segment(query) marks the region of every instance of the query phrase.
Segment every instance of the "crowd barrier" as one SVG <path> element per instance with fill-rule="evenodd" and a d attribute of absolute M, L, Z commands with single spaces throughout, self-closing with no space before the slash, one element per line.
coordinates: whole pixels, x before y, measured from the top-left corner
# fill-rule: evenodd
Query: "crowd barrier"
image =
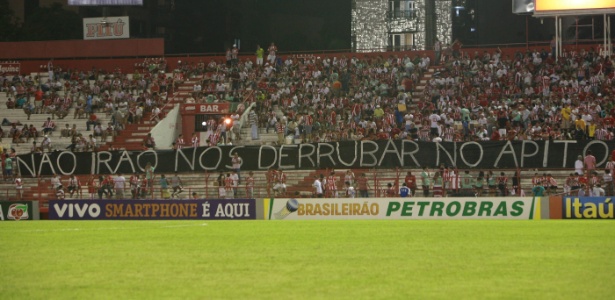
<path fill-rule="evenodd" d="M 166 200 L 53 200 L 49 202 L 49 219 L 54 220 L 257 220 L 421 220 L 534 220 L 557 219 L 615 219 L 615 206 L 609 197 L 586 197 L 548 196 L 546 197 L 496 197 L 396 198 L 297 198 L 233 199 Z M 37 201 L 24 201 L 16 202 L 0 201 L 0 221 L 11 220 L 40 220 Z"/>

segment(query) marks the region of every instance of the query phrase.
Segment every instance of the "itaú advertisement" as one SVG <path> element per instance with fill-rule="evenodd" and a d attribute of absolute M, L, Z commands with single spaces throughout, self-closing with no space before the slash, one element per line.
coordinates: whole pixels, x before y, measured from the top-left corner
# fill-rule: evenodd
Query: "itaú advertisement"
<path fill-rule="evenodd" d="M 535 0 L 535 11 L 539 12 L 546 11 L 554 11 L 577 10 L 582 10 L 605 9 L 611 9 L 615 8 L 615 1 L 611 0 L 569 0 L 565 1 L 561 0 Z"/>
<path fill-rule="evenodd" d="M 255 199 L 205 199 L 203 200 L 49 200 L 49 219 L 54 220 L 175 220 L 191 220 L 243 220 L 256 219 Z"/>
<path fill-rule="evenodd" d="M 433 219 L 516 219 L 521 220 L 540 219 L 540 200 L 529 197 L 508 197 L 504 198 L 360 198 L 315 198 L 299 199 L 289 198 L 264 199 L 264 219 L 271 220 L 295 220 L 354 219 L 404 219 L 408 220 Z"/>
<path fill-rule="evenodd" d="M 610 197 L 565 197 L 563 202 L 563 219 L 614 219 L 615 207 Z"/>

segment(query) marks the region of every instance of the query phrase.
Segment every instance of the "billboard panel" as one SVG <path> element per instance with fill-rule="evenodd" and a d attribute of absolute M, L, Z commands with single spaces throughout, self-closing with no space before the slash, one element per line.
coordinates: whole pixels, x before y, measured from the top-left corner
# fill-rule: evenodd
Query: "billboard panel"
<path fill-rule="evenodd" d="M 0 75 L 4 74 L 5 75 L 16 75 L 20 74 L 21 68 L 21 64 L 18 62 L 12 61 L 14 62 L 0 62 Z"/>
<path fill-rule="evenodd" d="M 208 199 L 204 200 L 49 200 L 49 219 L 54 220 L 181 220 L 243 220 L 256 219 L 256 203 L 254 199 Z"/>
<path fill-rule="evenodd" d="M 529 220 L 541 218 L 540 203 L 536 198 L 526 197 L 508 197 L 504 198 L 445 198 L 441 199 L 433 198 L 337 198 L 293 199 L 284 198 L 276 199 L 264 199 L 263 208 L 265 220 L 325 220 L 340 219 L 347 220 L 370 219 L 438 220 L 489 219 L 506 219 Z"/>
<path fill-rule="evenodd" d="M 40 220 L 39 205 L 38 201 L 22 201 L 14 202 L 4 201 L 0 201 L 0 221 Z"/>
<path fill-rule="evenodd" d="M 585 10 L 608 9 L 615 9 L 615 1 L 611 0 L 591 0 L 573 1 L 551 0 L 535 0 L 535 8 L 536 12 L 560 11 L 575 10 Z"/>
<path fill-rule="evenodd" d="M 83 18 L 83 36 L 84 40 L 107 39 L 122 39 L 130 37 L 129 18 L 128 16 L 115 16 L 117 17 L 97 18 Z"/>
<path fill-rule="evenodd" d="M 513 0 L 512 3 L 512 12 L 515 14 L 524 14 L 533 13 L 534 11 L 534 0 Z"/>
<path fill-rule="evenodd" d="M 565 197 L 563 200 L 562 210 L 561 208 L 562 219 L 614 219 L 615 207 L 611 197 Z"/>
<path fill-rule="evenodd" d="M 68 0 L 68 5 L 77 6 L 99 6 L 104 5 L 102 6 L 113 5 L 138 5 L 142 6 L 143 4 L 143 0 Z"/>

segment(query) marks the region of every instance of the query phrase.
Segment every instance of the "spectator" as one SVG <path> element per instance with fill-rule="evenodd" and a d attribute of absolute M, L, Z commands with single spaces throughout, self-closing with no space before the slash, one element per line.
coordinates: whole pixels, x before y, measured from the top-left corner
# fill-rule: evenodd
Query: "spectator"
<path fill-rule="evenodd" d="M 144 140 L 143 144 L 144 148 L 149 148 L 154 149 L 156 148 L 156 144 L 153 137 L 152 136 L 149 132 Z"/>
<path fill-rule="evenodd" d="M 584 159 L 583 160 L 583 165 L 586 171 L 591 172 L 596 169 L 596 159 L 592 154 L 591 150 L 588 150 Z"/>

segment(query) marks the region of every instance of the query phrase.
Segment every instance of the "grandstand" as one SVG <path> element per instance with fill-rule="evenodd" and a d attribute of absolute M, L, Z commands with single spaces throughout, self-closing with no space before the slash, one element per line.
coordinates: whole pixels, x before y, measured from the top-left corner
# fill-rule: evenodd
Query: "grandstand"
<path fill-rule="evenodd" d="M 242 71 L 239 84 L 234 91 L 231 76 L 235 69 L 226 67 L 223 62 L 212 57 L 207 65 L 194 59 L 178 63 L 175 69 L 161 76 L 152 74 L 145 93 L 166 86 L 166 94 L 156 100 L 165 115 L 177 103 L 205 103 L 217 98 L 237 97 L 245 109 L 242 118 L 242 140 L 234 143 L 243 145 L 280 144 L 274 127 L 270 134 L 265 134 L 268 120 L 274 116 L 285 126 L 292 121 L 305 125 L 307 116 L 312 116 L 321 126 L 320 134 L 309 137 L 304 134 L 295 135 L 295 142 L 323 142 L 368 139 L 411 139 L 417 141 L 430 141 L 438 137 L 444 142 L 457 141 L 579 139 L 593 138 L 605 141 L 613 140 L 613 105 L 610 99 L 613 89 L 613 67 L 610 59 L 601 57 L 592 49 L 566 49 L 560 62 L 556 62 L 544 51 L 503 51 L 499 49 L 469 50 L 458 58 L 444 51 L 441 65 L 434 67 L 429 56 L 403 52 L 358 57 L 354 54 L 288 56 L 276 66 L 255 67 L 246 57 L 235 67 Z M 150 108 L 145 110 L 142 122 L 122 125 L 116 137 L 108 136 L 97 150 L 121 149 L 142 151 L 144 136 L 154 128 Z M 3 149 L 16 149 L 17 154 L 30 153 L 31 145 L 27 143 L 14 143 L 10 137 L 11 123 L 32 124 L 39 128 L 50 114 L 32 114 L 28 121 L 23 109 L 2 109 L 0 118 L 9 120 L 4 127 Z M 407 169 L 354 169 L 355 174 L 365 173 L 370 183 L 370 195 L 383 196 L 388 182 L 396 190 L 403 181 Z M 217 197 L 216 173 L 192 173 L 180 173 L 186 191 L 184 198 L 194 192 L 203 197 Z M 306 171 L 288 170 L 286 196 L 311 196 L 313 177 L 329 170 Z M 60 136 L 60 128 L 76 126 L 76 131 L 87 134 L 85 119 L 73 119 L 74 106 L 70 106 L 64 119 L 54 118 L 57 130 L 52 133 L 52 149 L 64 151 L 70 144 L 70 138 Z M 49 178 L 24 178 L 25 198 L 45 200 L 53 198 Z M 256 171 L 254 197 L 270 197 L 276 195 L 270 188 L 276 183 L 269 179 L 266 171 Z M 530 192 L 535 169 L 505 169 L 508 177 L 519 171 L 520 191 Z M 571 121 L 583 120 L 598 126 L 561 128 L 562 106 L 571 105 Z M 260 139 L 251 140 L 247 114 L 251 109 L 257 111 Z M 550 169 L 537 171 L 551 173 L 558 183 L 557 193 L 561 192 L 571 169 Z M 14 186 L 7 181 L 0 186 L 0 197 L 11 199 L 16 198 Z M 87 80 L 60 79 L 61 86 L 89 84 Z M 107 114 L 102 110 L 97 113 L 102 124 L 111 122 L 114 111 Z M 87 175 L 80 175 L 83 197 L 87 199 Z M 116 73 L 112 75 L 130 83 L 134 75 Z M 162 197 L 162 192 L 155 185 L 148 197 Z M 435 110 L 440 120 L 433 129 L 430 119 Z M 98 76 L 101 84 L 113 83 L 113 77 Z M 7 107 L 7 94 L 0 95 L 0 106 Z M 134 66 L 147 77 L 146 64 Z M 246 196 L 245 188 L 239 188 L 238 197 Z M 129 86 L 113 92 L 134 91 Z M 410 168 L 417 177 L 422 170 Z M 128 101 L 135 101 L 139 95 L 135 93 Z M 337 186 L 340 191 L 343 185 L 340 178 Z M 63 97 L 68 87 L 58 92 Z M 337 175 L 347 169 L 336 169 Z M 202 85 L 200 90 L 195 91 L 195 85 Z M 458 175 L 465 170 L 455 170 Z M 472 170 L 475 177 L 479 170 Z M 38 82 L 47 82 L 44 77 Z"/>

